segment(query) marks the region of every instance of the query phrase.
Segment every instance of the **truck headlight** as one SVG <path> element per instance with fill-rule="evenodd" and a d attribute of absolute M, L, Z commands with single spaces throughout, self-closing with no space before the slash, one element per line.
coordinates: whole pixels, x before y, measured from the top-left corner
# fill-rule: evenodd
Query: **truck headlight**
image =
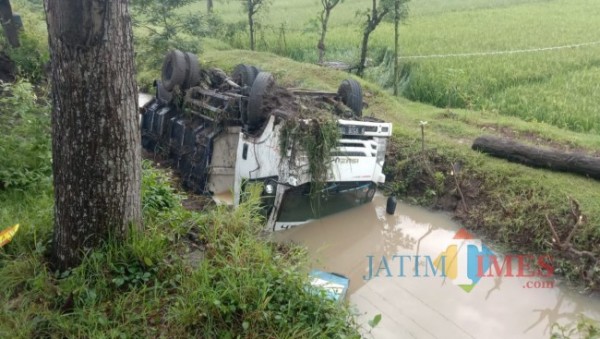
<path fill-rule="evenodd" d="M 269 184 L 265 185 L 265 186 L 264 190 L 266 194 L 270 195 L 274 193 L 274 186 L 272 184 Z"/>

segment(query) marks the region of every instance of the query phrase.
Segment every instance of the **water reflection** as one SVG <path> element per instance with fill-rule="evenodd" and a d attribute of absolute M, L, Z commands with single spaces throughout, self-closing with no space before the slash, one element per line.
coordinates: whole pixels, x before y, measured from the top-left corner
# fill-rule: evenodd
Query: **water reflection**
<path fill-rule="evenodd" d="M 384 256 L 390 258 L 395 255 L 430 256 L 434 259 L 446 249 L 460 227 L 443 214 L 431 213 L 419 208 L 399 204 L 395 216 L 385 214 L 385 199 L 377 196 L 373 203 L 275 235 L 281 241 L 293 241 L 305 244 L 311 251 L 316 268 L 343 273 L 351 279 L 350 300 L 364 315 L 360 319 L 365 322 L 376 314 L 382 314 L 383 318 L 380 325 L 371 332 L 375 338 L 393 338 L 404 337 L 427 338 L 536 338 L 549 337 L 554 322 L 565 323 L 576 321 L 579 314 L 584 314 L 593 319 L 600 319 L 600 303 L 598 299 L 588 298 L 556 288 L 546 289 L 524 289 L 527 280 L 511 277 L 483 277 L 469 294 L 449 279 L 438 277 L 414 277 L 414 261 L 405 277 L 398 277 L 397 262 L 391 278 L 384 274 L 369 281 L 363 280 L 363 276 L 369 273 L 368 256 L 373 256 L 374 261 Z M 426 262 L 419 262 L 419 268 L 426 266 Z"/>

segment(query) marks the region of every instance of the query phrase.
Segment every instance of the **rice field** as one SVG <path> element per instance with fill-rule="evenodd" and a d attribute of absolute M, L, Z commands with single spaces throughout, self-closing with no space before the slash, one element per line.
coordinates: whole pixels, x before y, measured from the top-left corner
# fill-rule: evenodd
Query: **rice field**
<path fill-rule="evenodd" d="M 600 133 L 600 3 L 595 0 L 413 0 L 410 4 L 410 15 L 401 29 L 402 94 L 407 98 L 446 108 L 464 108 L 492 111 L 521 118 L 528 121 L 541 121 L 574 131 Z M 317 27 L 315 21 L 321 3 L 316 0 L 273 0 L 268 11 L 259 18 L 261 25 L 257 39 L 257 49 L 271 52 L 305 62 L 317 62 Z M 363 15 L 358 14 L 368 8 L 370 0 L 347 0 L 333 11 L 327 41 L 327 60 L 354 63 L 358 58 Z M 390 68 L 393 45 L 393 25 L 385 21 L 373 34 L 370 45 L 370 68 L 366 77 L 385 86 L 390 86 L 392 80 Z M 215 11 L 230 25 L 245 21 L 241 2 L 215 2 Z M 223 40 L 233 48 L 248 48 L 247 32 L 230 32 Z M 529 52 L 487 55 L 487 52 L 526 50 L 586 43 L 599 42 L 575 48 L 566 48 Z M 201 2 L 188 10 L 205 11 L 205 3 Z M 452 56 L 465 53 L 482 53 L 486 55 Z M 410 56 L 432 56 L 436 57 L 411 58 Z"/>

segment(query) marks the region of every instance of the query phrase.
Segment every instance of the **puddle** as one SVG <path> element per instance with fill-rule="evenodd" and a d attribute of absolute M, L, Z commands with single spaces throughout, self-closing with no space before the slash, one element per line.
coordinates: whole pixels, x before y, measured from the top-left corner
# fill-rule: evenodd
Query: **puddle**
<path fill-rule="evenodd" d="M 556 287 L 547 286 L 549 279 L 536 277 L 482 277 L 469 292 L 455 284 L 460 278 L 450 279 L 453 270 L 448 269 L 446 278 L 442 277 L 440 270 L 435 277 L 427 257 L 433 262 L 443 252 L 451 253 L 449 247 L 454 241 L 459 251 L 465 243 L 477 243 L 477 239 L 467 241 L 454 239 L 460 227 L 444 214 L 430 212 L 421 208 L 399 204 L 394 217 L 385 213 L 385 198 L 377 195 L 372 203 L 286 231 L 274 234 L 278 241 L 292 241 L 306 245 L 312 254 L 314 268 L 341 273 L 350 278 L 349 300 L 360 312 L 359 320 L 367 330 L 366 322 L 377 314 L 382 314 L 382 322 L 367 336 L 380 338 L 550 338 L 552 324 L 557 322 L 562 324 L 576 322 L 581 314 L 600 321 L 600 299 L 582 295 Z M 380 267 L 379 276 L 366 281 L 363 277 L 369 276 L 369 260 L 373 261 L 372 276 Z M 394 256 L 411 256 L 404 259 L 404 266 L 401 273 L 399 258 Z M 386 257 L 390 276 L 382 261 Z M 415 255 L 420 256 L 419 265 L 415 265 Z M 514 275 L 519 270 L 513 259 Z M 497 254 L 500 265 L 504 258 Z M 461 266 L 457 266 L 458 273 L 461 277 Z"/>

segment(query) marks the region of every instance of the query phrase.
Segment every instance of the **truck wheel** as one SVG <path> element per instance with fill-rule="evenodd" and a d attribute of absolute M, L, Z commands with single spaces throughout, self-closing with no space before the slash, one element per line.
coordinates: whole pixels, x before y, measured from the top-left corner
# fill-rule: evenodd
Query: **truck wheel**
<path fill-rule="evenodd" d="M 166 90 L 162 82 L 163 81 L 156 81 L 156 97 L 161 101 L 166 104 L 170 103 L 173 97 L 173 96 L 172 92 Z"/>
<path fill-rule="evenodd" d="M 372 201 L 374 196 L 376 192 L 376 188 L 374 187 L 370 187 L 367 192 L 366 197 L 367 202 L 368 202 Z"/>
<path fill-rule="evenodd" d="M 397 205 L 397 201 L 395 197 L 391 196 L 387 198 L 386 211 L 389 215 L 394 215 Z"/>
<path fill-rule="evenodd" d="M 274 79 L 271 73 L 265 72 L 260 72 L 256 78 L 251 88 L 248 100 L 248 104 L 247 111 L 244 123 L 249 126 L 250 129 L 257 129 L 264 121 L 268 112 L 265 112 L 266 106 L 264 100 L 265 96 L 274 85 L 275 83 Z"/>
<path fill-rule="evenodd" d="M 362 89 L 360 85 L 356 80 L 350 79 L 345 79 L 340 85 L 338 89 L 338 96 L 344 104 L 350 108 L 354 113 L 358 117 L 362 116 L 363 100 Z"/>
<path fill-rule="evenodd" d="M 169 52 L 165 58 L 162 69 L 162 73 L 161 77 L 164 88 L 168 91 L 172 91 L 177 85 L 181 86 L 184 82 L 186 77 L 186 71 L 188 67 L 185 54 L 178 50 L 174 50 Z"/>
<path fill-rule="evenodd" d="M 198 58 L 195 54 L 187 52 L 185 53 L 186 59 L 187 64 L 188 62 L 188 66 L 186 70 L 185 78 L 184 89 L 187 89 L 195 86 L 199 84 L 200 80 L 200 66 Z"/>
<path fill-rule="evenodd" d="M 254 66 L 250 66 L 250 67 L 254 73 L 255 74 L 253 80 L 252 78 L 252 82 L 254 81 L 257 75 L 261 72 L 263 71 L 258 68 Z"/>
<path fill-rule="evenodd" d="M 238 64 L 234 69 L 232 76 L 233 81 L 237 84 L 243 87 L 247 86 L 251 87 L 257 76 L 259 72 L 255 67 L 244 64 Z"/>

